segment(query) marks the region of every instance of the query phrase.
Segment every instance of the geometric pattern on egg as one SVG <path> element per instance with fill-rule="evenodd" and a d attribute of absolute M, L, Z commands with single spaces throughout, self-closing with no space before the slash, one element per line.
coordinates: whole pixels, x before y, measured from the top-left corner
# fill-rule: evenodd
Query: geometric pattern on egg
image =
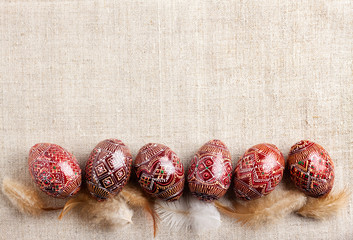
<path fill-rule="evenodd" d="M 185 180 L 184 171 L 184 167 L 176 153 L 168 147 L 162 144 L 154 143 L 148 143 L 141 148 L 138 153 L 135 160 L 134 165 L 135 170 L 138 181 L 142 189 L 147 193 L 154 198 L 158 198 L 167 201 L 174 201 L 179 199 L 183 193 Z"/>
<path fill-rule="evenodd" d="M 320 145 L 308 140 L 302 140 L 291 147 L 287 162 L 292 182 L 294 183 L 297 188 L 309 196 L 314 197 L 321 197 L 327 195 L 331 190 L 333 186 L 334 180 L 334 164 L 331 158 L 326 150 Z"/>
<path fill-rule="evenodd" d="M 274 144 L 263 143 L 254 146 L 247 150 L 237 163 L 234 172 L 234 191 L 237 198 L 244 200 L 251 200 L 259 198 L 272 192 L 282 179 L 285 166 L 283 154 L 280 151 Z"/>
<path fill-rule="evenodd" d="M 38 143 L 30 149 L 28 161 L 29 169 L 32 178 L 36 184 L 42 191 L 51 196 L 57 198 L 66 198 L 75 195 L 80 190 L 81 182 L 81 170 L 75 157 L 70 153 L 59 145 L 48 143 Z"/>
<path fill-rule="evenodd" d="M 115 139 L 107 139 L 97 144 L 91 153 L 89 159 L 86 164 L 85 173 L 86 184 L 90 193 L 96 200 L 101 201 L 118 194 L 126 184 L 128 181 L 131 173 L 132 157 L 129 149 L 121 140 Z"/>
<path fill-rule="evenodd" d="M 232 171 L 231 156 L 227 146 L 221 141 L 216 139 L 207 142 L 201 147 L 195 155 L 188 170 L 188 185 L 192 194 L 202 201 L 210 202 L 218 199 L 224 195 L 229 187 L 231 182 Z"/>

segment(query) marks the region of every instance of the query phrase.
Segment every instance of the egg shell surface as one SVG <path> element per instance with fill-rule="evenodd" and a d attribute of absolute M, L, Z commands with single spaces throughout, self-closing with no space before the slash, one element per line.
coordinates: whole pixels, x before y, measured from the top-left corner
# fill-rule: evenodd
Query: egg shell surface
<path fill-rule="evenodd" d="M 47 143 L 38 143 L 30 149 L 28 161 L 29 171 L 33 180 L 42 191 L 51 196 L 57 198 L 66 198 L 75 195 L 80 190 L 81 182 L 81 170 L 75 157 L 69 152 L 60 146 L 55 144 Z"/>
<path fill-rule="evenodd" d="M 254 146 L 247 150 L 244 155 L 240 158 L 235 167 L 234 174 L 234 190 L 236 197 L 242 200 L 251 200 L 259 198 L 272 192 L 282 179 L 285 165 L 283 154 L 280 151 L 274 144 L 263 143 Z"/>
<path fill-rule="evenodd" d="M 323 147 L 318 144 L 308 140 L 302 140 L 291 147 L 287 162 L 288 167 L 292 181 L 298 189 L 302 191 L 309 196 L 314 197 L 321 197 L 327 195 L 331 190 L 333 186 L 335 174 L 334 173 L 334 164 L 331 158 L 328 153 Z"/>
<path fill-rule="evenodd" d="M 184 167 L 176 153 L 166 146 L 161 144 L 154 143 L 150 143 L 143 146 L 139 151 L 134 162 L 134 166 L 137 178 L 140 185 L 144 190 L 147 193 L 153 197 L 168 201 L 174 201 L 179 199 L 183 192 L 185 180 L 184 171 Z"/>
<path fill-rule="evenodd" d="M 132 157 L 129 149 L 121 140 L 115 139 L 106 139 L 97 144 L 95 148 L 92 151 L 86 164 L 85 171 L 85 179 L 89 192 L 96 200 L 101 201 L 116 195 L 121 191 L 128 181 L 131 173 Z"/>
<path fill-rule="evenodd" d="M 221 140 L 211 140 L 202 146 L 195 155 L 191 162 L 188 172 L 188 185 L 192 194 L 202 201 L 210 202 L 218 199 L 224 195 L 230 186 L 232 173 L 232 169 L 231 156 L 228 148 Z"/>

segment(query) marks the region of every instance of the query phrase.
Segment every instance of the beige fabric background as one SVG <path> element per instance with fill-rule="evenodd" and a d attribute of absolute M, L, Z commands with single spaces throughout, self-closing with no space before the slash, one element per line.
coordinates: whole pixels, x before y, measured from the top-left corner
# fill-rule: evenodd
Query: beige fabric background
<path fill-rule="evenodd" d="M 75 154 L 82 167 L 96 143 L 106 138 L 115 137 L 123 140 L 135 155 L 141 146 L 149 142 L 163 143 L 175 150 L 187 167 L 191 157 L 202 144 L 212 138 L 222 139 L 230 148 L 234 163 L 246 149 L 257 143 L 268 142 L 276 144 L 286 156 L 291 145 L 302 139 L 311 139 L 321 144 L 329 151 L 336 164 L 336 188 L 352 187 L 350 176 L 353 170 L 353 4 L 350 0 L 334 1 L 137 1 L 89 0 L 85 1 L 3 0 L 0 4 L 0 177 L 7 175 L 27 184 L 31 182 L 27 167 L 28 149 L 37 142 L 50 142 L 59 144 Z M 72 214 L 59 223 L 55 213 L 48 213 L 37 219 L 19 214 L 0 193 L 0 239 L 152 239 L 151 222 L 145 222 L 144 214 L 138 213 L 133 218 L 135 224 L 119 230 L 107 232 Z M 352 200 L 349 206 L 332 219 L 322 222 L 310 220 L 291 215 L 279 223 L 256 230 L 245 228 L 222 215 L 222 228 L 199 237 L 191 232 L 174 232 L 161 225 L 158 239 L 353 239 Z M 41 195 L 51 205 L 64 203 Z"/>

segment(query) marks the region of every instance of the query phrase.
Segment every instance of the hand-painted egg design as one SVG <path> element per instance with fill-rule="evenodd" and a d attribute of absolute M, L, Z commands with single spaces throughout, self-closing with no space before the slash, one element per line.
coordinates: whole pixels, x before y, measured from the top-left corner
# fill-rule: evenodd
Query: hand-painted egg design
<path fill-rule="evenodd" d="M 210 202 L 218 199 L 224 195 L 229 187 L 231 182 L 232 166 L 230 153 L 226 145 L 221 140 L 211 140 L 202 146 L 195 155 L 188 170 L 188 182 L 189 188 L 192 194 L 201 200 Z"/>
<path fill-rule="evenodd" d="M 296 185 L 296 187 L 305 193 L 309 196 L 314 197 L 321 197 L 327 195 L 331 190 L 333 186 L 334 180 L 334 164 L 329 155 L 327 151 L 320 145 L 310 141 L 306 140 L 302 140 L 291 147 L 287 162 L 292 182 Z"/>
<path fill-rule="evenodd" d="M 131 172 L 132 158 L 130 151 L 126 145 L 122 141 L 115 139 L 109 139 L 99 142 L 91 153 L 89 159 L 86 164 L 85 173 L 85 177 L 88 190 L 93 197 L 99 201 L 102 201 L 119 193 L 128 181 Z"/>
<path fill-rule="evenodd" d="M 80 190 L 81 182 L 81 170 L 75 157 L 65 149 L 55 144 L 45 143 L 38 143 L 30 149 L 28 161 L 30 173 L 34 181 L 42 191 L 53 197 L 60 198 L 66 198 L 75 195 Z"/>
<path fill-rule="evenodd" d="M 273 144 L 263 143 L 254 146 L 247 150 L 237 163 L 234 172 L 234 191 L 237 197 L 243 200 L 250 200 L 259 198 L 270 193 L 279 183 L 282 179 L 285 165 L 283 155 L 277 147 Z"/>
<path fill-rule="evenodd" d="M 178 156 L 168 147 L 162 144 L 150 143 L 143 146 L 139 151 L 134 164 L 139 184 L 145 191 L 153 197 L 168 201 L 174 201 L 179 199 L 183 192 L 184 184 L 185 181 L 183 164 L 181 162 Z"/>

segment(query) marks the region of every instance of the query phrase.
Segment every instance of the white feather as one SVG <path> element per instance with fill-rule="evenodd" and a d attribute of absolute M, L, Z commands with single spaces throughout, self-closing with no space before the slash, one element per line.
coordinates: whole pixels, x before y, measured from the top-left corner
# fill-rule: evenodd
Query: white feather
<path fill-rule="evenodd" d="M 155 205 L 156 211 L 160 218 L 162 223 L 166 224 L 168 227 L 174 231 L 179 231 L 183 230 L 190 229 L 194 231 L 198 234 L 203 234 L 207 232 L 211 229 L 217 229 L 221 224 L 220 214 L 216 207 L 215 207 L 213 203 L 208 203 L 201 201 L 191 195 L 189 198 L 182 198 L 177 201 L 173 202 L 157 201 Z"/>
<path fill-rule="evenodd" d="M 191 228 L 194 231 L 198 234 L 203 234 L 211 229 L 214 230 L 218 228 L 221 224 L 221 220 L 219 211 L 217 209 L 213 203 L 208 203 L 201 201 L 194 197 L 189 197 L 188 206 L 189 204 L 189 213 Z"/>
<path fill-rule="evenodd" d="M 155 206 L 156 211 L 162 223 L 166 224 L 169 228 L 174 230 L 175 231 L 180 231 L 188 229 L 190 226 L 190 220 L 188 210 L 188 206 L 186 201 L 183 197 L 177 201 L 171 202 L 160 201 L 162 200 L 160 200 L 156 201 Z"/>

